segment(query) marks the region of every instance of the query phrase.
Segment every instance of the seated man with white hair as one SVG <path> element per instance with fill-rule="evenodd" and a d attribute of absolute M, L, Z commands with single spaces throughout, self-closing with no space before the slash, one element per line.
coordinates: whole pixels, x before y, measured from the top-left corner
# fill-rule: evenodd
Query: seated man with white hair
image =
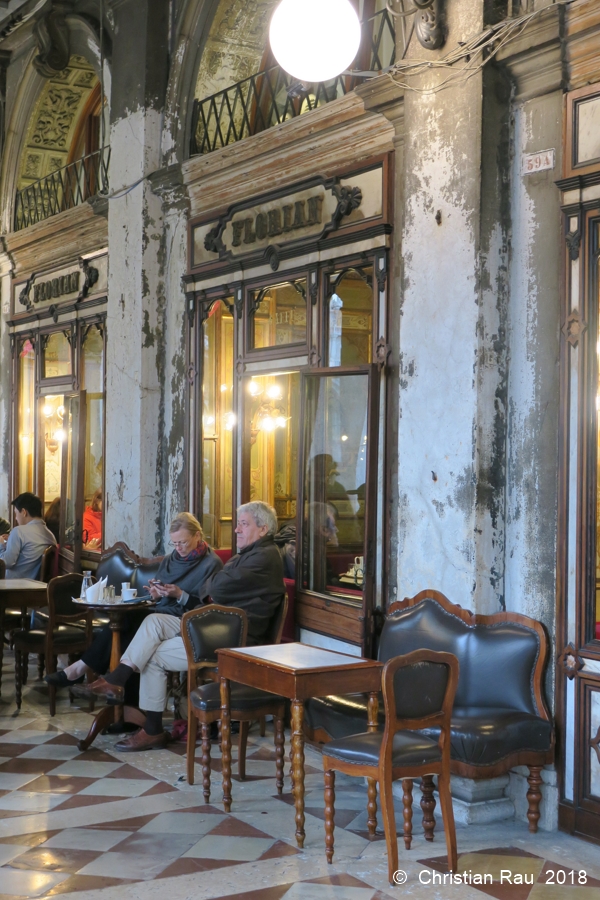
<path fill-rule="evenodd" d="M 232 557 L 221 571 L 215 573 L 205 583 L 205 591 L 215 603 L 240 607 L 248 615 L 248 645 L 259 644 L 265 640 L 272 621 L 283 601 L 285 591 L 282 560 L 273 538 L 277 530 L 277 518 L 274 510 L 264 502 L 257 501 L 240 506 L 237 511 L 236 533 L 238 554 Z M 75 689 L 78 695 L 90 692 L 118 702 L 123 702 L 125 684 L 134 672 L 140 672 L 140 707 L 146 714 L 145 723 L 139 731 L 116 744 L 115 749 L 122 751 L 138 751 L 164 747 L 169 739 L 161 723 L 166 701 L 168 671 L 184 671 L 187 667 L 187 658 L 182 637 L 173 633 L 172 617 L 153 613 L 144 620 L 115 670 L 84 688 Z"/>

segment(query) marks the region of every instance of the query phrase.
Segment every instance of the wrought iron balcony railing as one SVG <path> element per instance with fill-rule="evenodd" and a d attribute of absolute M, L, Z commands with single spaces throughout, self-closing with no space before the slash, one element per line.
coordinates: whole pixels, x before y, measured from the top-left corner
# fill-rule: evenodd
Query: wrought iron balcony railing
<path fill-rule="evenodd" d="M 357 75 L 341 75 L 332 80 L 308 86 L 303 85 L 289 75 L 280 66 L 275 65 L 207 98 L 194 100 L 190 155 L 209 153 L 315 109 L 350 92 L 365 77 Z M 389 12 L 385 9 L 362 22 L 362 43 L 354 64 L 360 71 L 381 71 L 394 64 L 396 52 L 396 42 L 394 24 Z"/>
<path fill-rule="evenodd" d="M 110 157 L 110 148 L 105 148 L 78 160 L 17 191 L 15 207 L 15 232 L 82 204 L 91 197 L 101 192 L 105 193 L 108 189 L 108 173 Z"/>

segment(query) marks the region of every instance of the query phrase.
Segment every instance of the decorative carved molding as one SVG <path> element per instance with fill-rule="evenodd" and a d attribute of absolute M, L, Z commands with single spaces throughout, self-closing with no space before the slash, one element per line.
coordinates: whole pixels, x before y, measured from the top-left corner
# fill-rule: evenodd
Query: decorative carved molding
<path fill-rule="evenodd" d="M 425 49 L 432 50 L 440 49 L 445 42 L 446 37 L 444 25 L 444 19 L 443 0 L 415 0 L 415 4 L 419 10 L 415 15 L 415 32 L 420 43 Z"/>
<path fill-rule="evenodd" d="M 563 332 L 571 346 L 576 347 L 581 337 L 586 331 L 588 326 L 586 321 L 581 318 L 578 308 L 571 312 L 563 326 Z"/>
<path fill-rule="evenodd" d="M 27 310 L 31 310 L 33 308 L 33 304 L 30 297 L 31 288 L 36 276 L 35 272 L 33 272 L 25 284 L 22 290 L 20 291 L 18 299 L 20 304 L 26 307 Z"/>
<path fill-rule="evenodd" d="M 391 346 L 386 341 L 382 335 L 376 343 L 375 354 L 378 365 L 380 369 L 384 368 L 387 362 L 392 350 Z"/>
<path fill-rule="evenodd" d="M 198 372 L 196 368 L 193 364 L 189 364 L 187 371 L 187 378 L 189 385 L 193 386 L 196 380 Z"/>
<path fill-rule="evenodd" d="M 280 258 L 277 245 L 272 245 L 267 248 L 266 254 L 266 259 L 272 270 L 272 271 L 276 272 L 279 268 L 280 264 Z"/>
<path fill-rule="evenodd" d="M 238 319 L 241 319 L 243 312 L 243 293 L 242 289 L 238 289 L 235 291 L 234 304 Z"/>
<path fill-rule="evenodd" d="M 573 262 L 579 258 L 579 254 L 581 242 L 581 232 L 578 230 L 574 232 L 568 232 L 565 238 L 569 254 L 569 257 Z"/>
<path fill-rule="evenodd" d="M 83 284 L 82 286 L 76 302 L 79 302 L 85 299 L 88 295 L 91 288 L 98 281 L 99 275 L 98 269 L 90 265 L 88 261 L 80 258 L 79 264 L 84 276 Z"/>
<path fill-rule="evenodd" d="M 242 376 L 244 372 L 244 366 L 243 362 L 242 357 L 243 356 L 239 355 L 236 364 L 236 373 L 238 377 Z"/>
<path fill-rule="evenodd" d="M 221 238 L 225 227 L 225 222 L 220 221 L 209 231 L 204 240 L 204 247 L 208 252 L 219 253 L 224 252 L 225 248 Z"/>
<path fill-rule="evenodd" d="M 361 205 L 362 201 L 362 190 L 358 187 L 348 187 L 334 184 L 331 191 L 338 200 L 338 204 L 332 216 L 332 224 L 334 229 L 338 228 L 343 218 L 349 215 Z"/>
<path fill-rule="evenodd" d="M 70 10 L 70 4 L 54 2 L 48 11 L 37 20 L 33 27 L 33 33 L 36 40 L 39 52 L 32 62 L 38 74 L 46 78 L 52 78 L 67 68 L 70 57 L 70 50 L 69 31 L 65 16 L 66 12 Z"/>
<path fill-rule="evenodd" d="M 563 650 L 557 661 L 557 665 L 562 668 L 567 678 L 570 680 L 574 679 L 576 675 L 584 666 L 584 661 L 578 654 L 576 649 L 572 643 L 569 643 Z"/>
<path fill-rule="evenodd" d="M 589 745 L 595 752 L 597 756 L 600 765 L 600 727 L 599 727 L 595 737 L 589 741 Z"/>
<path fill-rule="evenodd" d="M 311 367 L 318 367 L 321 361 L 321 357 L 314 345 L 311 349 L 309 356 L 309 360 Z"/>

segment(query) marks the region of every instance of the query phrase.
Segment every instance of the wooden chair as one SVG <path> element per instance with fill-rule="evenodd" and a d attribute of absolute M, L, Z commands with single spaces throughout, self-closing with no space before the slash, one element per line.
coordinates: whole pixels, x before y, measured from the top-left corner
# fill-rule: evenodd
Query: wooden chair
<path fill-rule="evenodd" d="M 238 773 L 241 780 L 245 780 L 246 774 L 245 768 L 247 740 L 250 722 L 268 715 L 273 716 L 275 728 L 276 780 L 278 794 L 283 792 L 284 766 L 284 722 L 286 707 L 285 698 L 244 685 L 231 683 L 231 720 L 240 722 L 238 750 Z M 202 724 L 202 764 L 204 799 L 207 804 L 210 798 L 211 777 L 210 740 L 210 724 L 221 720 L 220 683 L 212 681 L 197 688 L 190 676 L 196 678 L 190 667 L 188 678 L 188 720 L 187 777 L 189 785 L 194 783 L 194 761 L 197 730 L 197 722 Z M 287 599 L 284 598 L 274 620 L 269 642 L 276 643 L 280 642 L 287 611 Z M 189 660 L 193 660 L 186 630 L 182 622 L 182 632 Z M 184 620 L 192 621 L 197 610 L 184 615 Z M 205 663 L 201 661 L 196 668 L 202 669 Z M 222 643 L 222 647 L 235 645 Z"/>
<path fill-rule="evenodd" d="M 82 575 L 77 573 L 71 573 L 66 575 L 55 577 L 48 583 L 48 620 L 46 629 L 19 630 L 14 636 L 15 662 L 15 687 L 17 708 L 21 708 L 22 696 L 22 684 L 26 682 L 29 653 L 41 655 L 45 658 L 46 670 L 50 673 L 56 671 L 56 658 L 58 654 L 64 653 L 74 656 L 85 651 L 92 641 L 93 611 L 85 609 L 74 603 L 71 598 L 80 594 Z M 54 716 L 56 709 L 56 687 L 49 685 L 49 697 L 50 715 Z"/>
<path fill-rule="evenodd" d="M 388 872 L 390 884 L 394 884 L 393 877 L 398 868 L 398 851 L 392 789 L 393 780 L 403 779 L 404 837 L 406 850 L 411 848 L 412 778 L 438 774 L 438 786 L 445 831 L 449 871 L 457 871 L 457 853 L 455 827 L 450 790 L 450 721 L 459 672 L 459 662 L 453 654 L 428 650 L 418 650 L 392 659 L 385 665 L 382 676 L 383 695 L 385 710 L 385 730 L 358 734 L 330 742 L 322 749 L 325 784 L 325 836 L 327 861 L 332 864 L 334 847 L 334 829 L 335 771 L 365 777 L 369 780 L 369 826 L 376 826 L 376 786 L 378 782 L 388 857 Z M 418 732 L 431 728 L 440 728 L 439 739 Z"/>

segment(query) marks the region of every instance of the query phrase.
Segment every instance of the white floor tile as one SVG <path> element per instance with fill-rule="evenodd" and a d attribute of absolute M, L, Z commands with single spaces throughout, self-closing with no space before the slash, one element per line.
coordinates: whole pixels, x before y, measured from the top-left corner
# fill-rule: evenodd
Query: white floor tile
<path fill-rule="evenodd" d="M 33 759 L 66 760 L 70 760 L 81 755 L 81 751 L 78 750 L 76 746 L 71 745 L 49 744 L 36 746 L 22 754 L 23 758 Z"/>
<path fill-rule="evenodd" d="M 47 773 L 49 775 L 65 775 L 77 777 L 98 778 L 102 778 L 111 773 L 123 764 L 119 762 L 111 763 L 107 762 L 87 761 L 83 758 L 80 760 L 72 760 L 61 765 Z"/>
<path fill-rule="evenodd" d="M 305 882 L 293 885 L 283 896 L 282 900 L 371 900 L 375 890 L 371 888 L 364 888 L 322 884 L 312 884 Z"/>
<path fill-rule="evenodd" d="M 8 790 L 13 791 L 38 778 L 40 774 L 36 773 L 3 773 L 0 769 L 0 790 Z"/>
<path fill-rule="evenodd" d="M 177 812 L 166 812 L 158 815 L 150 822 L 143 826 L 137 833 L 143 833 L 147 832 L 154 833 L 205 835 L 216 827 L 225 819 L 225 815 Z"/>
<path fill-rule="evenodd" d="M 44 848 L 54 848 L 88 850 L 107 851 L 130 836 L 133 832 L 99 829 L 71 828 L 63 831 L 49 839 L 40 846 Z"/>
<path fill-rule="evenodd" d="M 63 793 L 15 791 L 0 798 L 0 809 L 15 811 L 32 812 L 46 812 L 63 802 L 69 799 L 73 795 Z"/>
<path fill-rule="evenodd" d="M 80 795 L 114 796 L 117 797 L 137 797 L 149 790 L 154 786 L 155 782 L 145 779 L 102 778 L 80 791 Z"/>
<path fill-rule="evenodd" d="M 242 837 L 215 835 L 207 835 L 184 854 L 184 857 L 205 858 L 217 860 L 250 861 L 256 860 L 274 844 L 273 840 L 264 838 Z"/>
<path fill-rule="evenodd" d="M 1 889 L 3 893 L 20 897 L 38 897 L 46 893 L 59 884 L 71 877 L 70 873 L 51 873 L 39 871 L 3 868 L 0 875 Z"/>
<path fill-rule="evenodd" d="M 53 731 L 35 731 L 24 729 L 16 729 L 11 732 L 0 736 L 0 743 L 27 744 L 35 745 L 44 743 L 57 736 L 57 732 Z"/>
<path fill-rule="evenodd" d="M 155 859 L 151 856 L 124 852 L 107 852 L 78 871 L 78 875 L 86 875 L 107 876 L 115 878 L 135 879 L 145 881 L 151 880 L 159 875 L 173 861 L 169 859 Z"/>
<path fill-rule="evenodd" d="M 12 844 L 0 844 L 0 866 L 3 866 L 10 861 L 26 852 L 27 848 L 21 844 L 22 845 Z M 0 869 L 0 890 L 2 890 L 2 872 Z"/>

